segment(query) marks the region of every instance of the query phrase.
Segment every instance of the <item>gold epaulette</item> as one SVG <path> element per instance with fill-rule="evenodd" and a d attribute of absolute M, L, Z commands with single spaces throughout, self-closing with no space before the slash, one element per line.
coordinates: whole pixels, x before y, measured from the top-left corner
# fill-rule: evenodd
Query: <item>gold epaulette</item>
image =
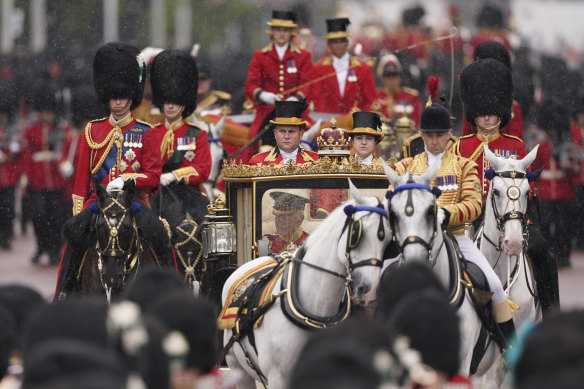
<path fill-rule="evenodd" d="M 517 140 L 523 143 L 525 142 L 520 138 L 516 136 L 503 133 L 502 135 L 501 133 L 502 136 L 513 139 Z"/>
<path fill-rule="evenodd" d="M 91 120 L 90 119 L 89 123 L 93 123 L 103 121 L 109 118 L 110 117 L 105 117 L 103 118 Z"/>
<path fill-rule="evenodd" d="M 325 66 L 331 66 L 332 64 L 332 57 L 329 56 L 324 58 L 318 62 L 316 63 Z"/>
<path fill-rule="evenodd" d="M 184 123 L 185 123 L 189 126 L 194 127 L 200 130 L 201 131 L 205 131 L 204 129 L 197 124 L 195 124 L 190 121 L 190 117 L 186 119 L 185 118 Z"/>
<path fill-rule="evenodd" d="M 295 45 L 291 43 L 290 42 L 289 48 L 291 49 L 289 50 L 298 54 L 301 54 L 301 49 Z"/>
<path fill-rule="evenodd" d="M 352 56 L 350 58 L 350 66 L 360 66 L 363 62 L 356 57 Z"/>
<path fill-rule="evenodd" d="M 273 44 L 271 41 L 268 45 L 261 49 L 262 53 L 266 53 L 272 50 L 273 46 Z"/>
<path fill-rule="evenodd" d="M 464 135 L 458 138 L 460 140 L 470 138 L 476 135 L 477 134 L 466 134 L 468 135 Z"/>
<path fill-rule="evenodd" d="M 136 122 L 147 125 L 152 128 L 154 127 L 153 125 L 145 121 L 139 119 L 135 119 L 136 121 Z"/>
<path fill-rule="evenodd" d="M 402 90 L 408 93 L 417 97 L 418 95 L 419 97 L 419 91 L 415 89 L 408 87 L 402 87 Z"/>

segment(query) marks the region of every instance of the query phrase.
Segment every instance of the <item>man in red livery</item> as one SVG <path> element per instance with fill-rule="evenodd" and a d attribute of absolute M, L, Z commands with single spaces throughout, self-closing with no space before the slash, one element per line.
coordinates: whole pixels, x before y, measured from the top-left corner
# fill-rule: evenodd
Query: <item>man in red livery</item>
<path fill-rule="evenodd" d="M 48 254 L 50 264 L 55 265 L 59 263 L 59 252 L 61 248 L 61 239 L 62 215 L 64 180 L 59 172 L 58 165 L 61 150 L 66 129 L 58 119 L 58 115 L 56 111 L 57 103 L 55 90 L 46 83 L 37 84 L 33 94 L 33 108 L 37 113 L 37 121 L 25 130 L 24 135 L 25 144 L 23 152 L 23 163 L 24 173 L 27 177 L 32 203 L 32 218 L 34 230 L 37 241 L 37 249 L 31 260 L 36 264 L 43 253 Z"/>
<path fill-rule="evenodd" d="M 350 23 L 348 18 L 326 19 L 327 25 L 327 33 L 326 37 L 331 55 L 321 60 L 314 65 L 311 72 L 311 80 L 315 82 L 310 86 L 309 100 L 314 103 L 315 112 L 348 113 L 352 110 L 369 110 L 371 104 L 375 98 L 375 83 L 371 67 L 357 58 L 348 53 L 348 36 L 347 27 Z"/>
<path fill-rule="evenodd" d="M 142 204 L 140 211 L 134 214 L 140 235 L 153 247 L 162 265 L 172 265 L 174 260 L 168 236 L 162 222 L 150 211 L 149 196 L 151 189 L 159 184 L 162 164 L 160 153 L 160 139 L 148 123 L 135 121 L 130 111 L 140 104 L 143 93 L 145 64 L 139 57 L 139 50 L 124 42 L 112 42 L 99 47 L 94 60 L 94 86 L 100 101 L 108 106 L 111 112 L 110 117 L 89 122 L 85 129 L 80 148 L 73 197 L 74 215 L 66 224 L 63 232 L 67 240 L 67 245 L 61 263 L 55 299 L 64 299 L 70 291 L 77 289 L 78 285 L 76 276 L 82 255 L 94 238 L 90 230 L 90 226 L 95 210 L 86 208 L 97 199 L 93 184 L 98 183 L 108 190 L 122 189 L 125 181 L 129 179 L 134 180 L 136 188 L 136 197 Z"/>
<path fill-rule="evenodd" d="M 508 157 L 515 156 L 522 159 L 526 154 L 525 143 L 520 139 L 514 136 L 500 133 L 500 129 L 506 126 L 511 118 L 511 111 L 513 86 L 510 70 L 502 63 L 494 59 L 476 60 L 465 68 L 460 78 L 461 95 L 464 103 L 466 120 L 476 128 L 477 133 L 461 137 L 454 146 L 454 152 L 458 155 L 470 159 L 478 165 L 478 172 L 484 198 L 488 191 L 489 182 L 484 176 L 484 171 L 490 168 L 490 164 L 484 156 L 484 148 L 487 147 L 497 155 Z"/>
<path fill-rule="evenodd" d="M 165 117 L 164 123 L 154 128 L 161 140 L 160 149 L 163 166 L 159 184 L 164 187 L 172 187 L 185 206 L 190 211 L 193 204 L 193 191 L 199 191 L 199 185 L 207 180 L 211 167 L 211 158 L 207 136 L 207 132 L 197 126 L 185 121 L 195 109 L 197 104 L 197 86 L 198 78 L 197 65 L 194 59 L 187 53 L 176 50 L 165 50 L 156 56 L 152 64 L 150 77 L 153 95 L 153 103 L 159 106 Z M 154 204 L 154 209 L 159 213 L 158 204 Z"/>
<path fill-rule="evenodd" d="M 383 86 L 377 89 L 376 98 L 370 109 L 375 112 L 379 112 L 381 117 L 396 120 L 404 110 L 413 121 L 419 126 L 422 104 L 419 98 L 419 94 L 417 90 L 410 88 L 401 86 L 401 64 L 395 55 L 391 54 L 387 54 L 381 58 L 377 70 L 378 76 L 381 78 Z"/>
<path fill-rule="evenodd" d="M 250 159 L 249 164 L 254 165 L 259 164 L 263 165 L 276 164 L 292 160 L 297 164 L 302 164 L 318 160 L 318 154 L 299 147 L 303 132 L 309 125 L 306 121 L 302 120 L 302 114 L 306 109 L 306 103 L 303 101 L 278 101 L 276 104 L 276 119 L 269 122 L 275 126 L 274 133 L 276 141 L 276 146 L 269 151 L 257 154 Z"/>
<path fill-rule="evenodd" d="M 509 52 L 501 43 L 494 41 L 485 41 L 477 47 L 474 53 L 474 60 L 492 58 L 501 62 L 511 70 L 511 60 Z M 501 127 L 503 132 L 508 135 L 511 135 L 523 139 L 524 135 L 524 128 L 522 112 L 519 103 L 515 100 L 513 100 L 511 119 L 505 128 Z M 464 120 L 463 125 L 463 135 L 468 135 L 474 133 L 473 127 L 468 121 Z"/>
<path fill-rule="evenodd" d="M 308 82 L 312 65 L 311 53 L 300 48 L 291 43 L 291 38 L 297 26 L 295 13 L 286 11 L 272 11 L 272 21 L 266 23 L 271 28 L 268 32 L 271 36 L 271 41 L 269 45 L 261 49 L 255 51 L 249 66 L 244 88 L 247 99 L 255 105 L 256 115 L 250 127 L 250 139 L 254 137 L 260 130 L 264 128 L 273 117 L 276 101 L 287 99 L 298 100 L 304 100 L 305 96 L 302 90 L 286 93 L 287 91 L 300 86 Z M 274 142 L 268 130 L 266 143 Z"/>

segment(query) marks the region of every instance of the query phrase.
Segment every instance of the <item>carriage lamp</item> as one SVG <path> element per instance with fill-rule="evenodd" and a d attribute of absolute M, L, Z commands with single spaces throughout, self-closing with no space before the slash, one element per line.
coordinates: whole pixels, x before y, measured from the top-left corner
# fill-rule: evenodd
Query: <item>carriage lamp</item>
<path fill-rule="evenodd" d="M 229 209 L 225 207 L 225 201 L 223 197 L 219 197 L 215 202 L 208 205 L 208 215 L 205 216 L 204 226 L 202 230 L 203 256 L 206 259 L 233 255 L 236 251 L 236 228 L 229 213 Z"/>

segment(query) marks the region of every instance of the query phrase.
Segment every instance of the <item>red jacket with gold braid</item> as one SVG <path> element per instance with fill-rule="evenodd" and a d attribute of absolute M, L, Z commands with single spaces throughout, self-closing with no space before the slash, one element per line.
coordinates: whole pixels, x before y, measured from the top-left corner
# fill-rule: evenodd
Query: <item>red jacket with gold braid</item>
<path fill-rule="evenodd" d="M 375 83 L 373 73 L 370 66 L 352 55 L 349 60 L 349 67 L 347 71 L 345 85 L 344 94 L 341 96 L 339 85 L 333 64 L 333 57 L 329 56 L 316 63 L 313 67 L 311 73 L 311 80 L 315 80 L 321 77 L 328 75 L 328 77 L 316 82 L 310 86 L 309 98 L 314 104 L 315 111 L 321 112 L 346 113 L 350 111 L 353 107 L 357 107 L 358 109 L 368 111 L 375 97 Z"/>
<path fill-rule="evenodd" d="M 59 171 L 58 165 L 65 131 L 54 124 L 42 124 L 37 122 L 25 130 L 24 137 L 26 144 L 23 151 L 23 164 L 24 172 L 28 179 L 30 189 L 34 191 L 51 191 L 64 189 L 65 182 Z"/>
<path fill-rule="evenodd" d="M 399 89 L 397 93 L 391 95 L 386 89 L 382 88 L 377 89 L 376 98 L 370 109 L 376 112 L 380 112 L 382 117 L 395 119 L 394 107 L 397 105 L 411 105 L 413 108 L 413 112 L 408 116 L 416 123 L 416 127 L 418 127 L 420 122 L 420 117 L 422 109 L 422 104 L 418 96 L 418 91 L 414 89 L 405 87 Z"/>
<path fill-rule="evenodd" d="M 160 154 L 160 140 L 155 132 L 148 123 L 137 121 L 130 115 L 116 124 L 112 117 L 96 120 L 89 122 L 85 129 L 81 139 L 73 197 L 73 213 L 77 214 L 96 199 L 96 195 L 93 189 L 93 179 L 97 179 L 102 185 L 106 185 L 111 181 L 120 176 L 126 179 L 133 178 L 136 184 L 136 195 L 144 204 L 149 205 L 149 194 L 151 189 L 159 184 L 162 165 Z"/>
<path fill-rule="evenodd" d="M 254 165 L 259 164 L 264 165 L 277 164 L 281 163 L 283 159 L 277 147 L 274 147 L 272 150 L 254 155 L 249 161 L 249 165 Z M 302 164 L 316 161 L 318 158 L 318 154 L 304 149 L 299 147 L 298 152 L 296 158 L 296 164 Z"/>
<path fill-rule="evenodd" d="M 247 76 L 244 87 L 247 99 L 257 105 L 255 118 L 250 127 L 250 138 L 254 137 L 258 131 L 265 118 L 275 109 L 275 105 L 268 105 L 260 101 L 258 96 L 261 91 L 271 92 L 277 94 L 281 94 L 287 90 L 308 82 L 312 65 L 311 54 L 307 51 L 299 48 L 292 44 L 287 48 L 282 60 L 280 60 L 274 44 L 270 43 L 269 45 L 261 49 L 255 51 L 249 66 Z M 292 95 L 299 93 L 304 97 L 304 92 L 299 91 L 291 94 Z M 290 96 L 283 96 L 284 99 Z"/>
<path fill-rule="evenodd" d="M 166 123 L 157 126 L 155 130 L 161 140 L 160 150 L 163 168 L 163 172 L 173 172 L 179 182 L 182 180 L 189 185 L 198 189 L 198 184 L 205 182 L 209 176 L 211 167 L 211 156 L 206 132 L 195 125 L 186 122 L 181 119 L 170 125 Z M 184 151 L 184 155 L 181 161 L 175 161 L 174 166 L 180 163 L 179 167 L 167 165 L 169 159 L 177 152 L 181 152 Z"/>
<path fill-rule="evenodd" d="M 510 120 L 503 130 L 505 134 L 514 136 L 523 139 L 524 135 L 524 125 L 523 121 L 521 108 L 519 104 L 516 100 L 513 100 L 512 109 L 512 115 Z M 464 117 L 463 124 L 463 135 L 471 135 L 475 132 L 471 124 Z"/>
<path fill-rule="evenodd" d="M 501 134 L 497 132 L 487 137 L 479 133 L 461 137 L 454 145 L 452 149 L 455 154 L 470 159 L 478 165 L 478 173 L 483 193 L 483 198 L 487 194 L 489 187 L 489 182 L 484 176 L 484 171 L 491 168 L 490 164 L 484 156 L 484 149 L 485 145 L 498 156 L 508 157 L 515 156 L 519 159 L 525 157 L 526 153 L 525 143 L 517 137 L 505 134 Z"/>

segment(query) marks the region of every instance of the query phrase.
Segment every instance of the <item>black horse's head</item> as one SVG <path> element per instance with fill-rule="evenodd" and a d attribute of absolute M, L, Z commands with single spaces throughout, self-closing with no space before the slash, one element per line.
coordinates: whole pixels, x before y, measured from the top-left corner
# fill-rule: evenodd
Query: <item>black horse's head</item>
<path fill-rule="evenodd" d="M 135 190 L 135 184 L 133 180 L 127 180 L 121 190 L 113 190 L 108 192 L 99 184 L 95 185 L 97 197 L 98 213 L 96 224 L 98 263 L 98 268 L 103 286 L 107 290 L 118 291 L 123 286 L 126 275 L 136 267 L 139 253 L 139 236 L 132 212 L 132 206 Z"/>

